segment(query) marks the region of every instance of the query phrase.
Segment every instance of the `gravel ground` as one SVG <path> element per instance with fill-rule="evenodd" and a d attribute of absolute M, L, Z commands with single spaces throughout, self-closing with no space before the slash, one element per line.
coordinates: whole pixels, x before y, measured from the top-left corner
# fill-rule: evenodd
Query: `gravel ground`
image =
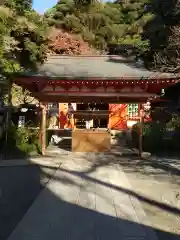
<path fill-rule="evenodd" d="M 33 165 L 31 166 L 27 166 L 5 167 L 1 167 L 0 170 L 0 240 L 6 240 L 18 223 L 22 218 L 45 185 L 48 181 L 51 176 L 55 173 L 56 169 L 45 168 L 41 168 L 38 166 Z"/>

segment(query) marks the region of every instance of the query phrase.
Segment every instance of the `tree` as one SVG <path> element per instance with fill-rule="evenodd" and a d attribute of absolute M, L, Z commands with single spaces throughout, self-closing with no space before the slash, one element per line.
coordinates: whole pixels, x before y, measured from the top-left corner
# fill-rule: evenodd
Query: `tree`
<path fill-rule="evenodd" d="M 82 1 L 78 0 L 63 0 L 65 1 L 60 1 L 50 10 L 44 15 L 48 17 L 49 24 L 62 29 L 69 32 L 81 34 L 82 37 L 92 45 L 103 50 L 106 49 L 108 44 L 112 43 L 118 43 L 129 42 L 132 44 L 136 44 L 140 49 L 144 50 L 147 44 L 141 39 L 141 35 L 144 24 L 148 21 L 148 16 L 144 12 L 144 7 L 146 0 L 142 1 L 138 0 L 128 1 L 126 4 L 122 3 L 111 2 L 105 3 L 96 0 L 90 1 L 84 0 Z"/>
<path fill-rule="evenodd" d="M 48 26 L 46 23 L 45 19 L 30 8 L 30 1 L 7 1 L 6 5 L 0 7 L 0 70 L 1 80 L 4 79 L 4 94 L 6 94 L 7 88 L 6 86 L 9 85 L 9 80 L 16 74 L 23 71 L 35 70 L 39 63 L 43 63 L 46 58 L 46 54 L 48 46 L 48 39 L 46 35 L 46 31 L 48 30 Z M 21 90 L 19 94 L 24 94 L 24 100 L 27 96 L 27 90 Z M 22 11 L 19 10 L 22 3 Z M 17 5 L 13 4 L 17 3 Z"/>
<path fill-rule="evenodd" d="M 28 90 L 21 87 L 15 84 L 13 84 L 12 89 L 12 105 L 14 106 L 18 106 L 24 104 L 37 104 L 38 102 L 38 100 L 34 98 L 30 92 Z"/>
<path fill-rule="evenodd" d="M 145 52 L 147 51 L 149 47 L 149 43 L 147 39 L 143 39 L 142 37 L 143 29 L 147 22 L 151 19 L 152 19 L 152 14 L 146 11 L 146 5 L 147 1 L 146 0 L 142 1 L 138 0 L 131 0 L 126 3 L 121 4 L 121 8 L 122 16 L 121 18 L 124 25 L 124 32 L 122 36 L 120 38 L 118 42 L 124 44 L 130 44 L 135 47 L 136 47 L 137 51 L 140 56 Z"/>
<path fill-rule="evenodd" d="M 38 63 L 41 63 L 45 60 L 47 47 L 47 37 L 45 33 L 47 26 L 43 18 L 33 11 L 31 10 L 27 11 L 24 16 L 18 15 L 15 8 L 13 9 L 2 6 L 0 9 L 0 40 L 1 44 L 0 49 L 0 71 L 2 75 L 16 73 L 14 72 L 31 69 L 35 69 Z"/>
<path fill-rule="evenodd" d="M 36 69 L 37 65 L 45 60 L 46 56 L 47 44 L 47 40 L 46 31 L 47 27 L 45 19 L 39 15 L 31 9 L 31 1 L 27 0 L 7 0 L 4 5 L 0 6 L 0 76 L 4 83 L 3 89 L 8 91 L 8 112 L 6 120 L 6 138 L 5 137 L 6 150 L 10 141 L 9 141 L 12 134 L 10 130 L 11 124 L 11 110 L 13 93 L 16 92 L 16 101 L 18 98 L 18 96 L 22 97 L 22 101 L 28 102 L 30 98 L 29 92 L 26 90 L 18 87 L 14 85 L 11 90 L 12 79 L 14 75 L 18 73 Z M 22 135 L 17 139 L 21 142 L 23 140 Z M 29 136 L 25 138 L 29 140 Z M 5 95 L 6 91 L 2 94 Z"/>
<path fill-rule="evenodd" d="M 11 8 L 9 9 L 14 9 L 18 15 L 24 15 L 26 11 L 28 11 L 32 9 L 32 0 L 8 0 L 5 2 L 5 6 Z"/>
<path fill-rule="evenodd" d="M 180 8 L 178 0 L 173 1 L 169 0 L 165 1 L 159 0 L 152 0 L 150 3 L 149 9 L 155 16 L 145 25 L 143 34 L 145 38 L 149 41 L 150 47 L 148 52 L 145 57 L 145 61 L 147 66 L 154 69 L 159 70 L 157 71 L 175 72 L 175 73 L 179 72 L 179 63 L 180 49 L 178 44 L 180 35 L 179 33 L 180 23 Z"/>

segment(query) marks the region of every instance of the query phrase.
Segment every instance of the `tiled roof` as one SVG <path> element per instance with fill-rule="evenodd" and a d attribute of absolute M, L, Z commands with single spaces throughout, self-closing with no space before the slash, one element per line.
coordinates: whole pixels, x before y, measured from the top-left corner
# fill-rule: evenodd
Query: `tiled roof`
<path fill-rule="evenodd" d="M 118 56 L 63 56 L 65 55 L 57 56 L 56 55 L 48 58 L 46 62 L 42 65 L 41 65 L 36 73 L 30 72 L 25 75 L 35 76 L 46 76 L 52 78 L 57 78 L 61 79 L 66 78 L 74 79 L 81 78 L 100 78 L 104 79 L 123 78 L 147 78 L 152 77 L 155 73 L 147 70 L 141 66 L 134 62 Z"/>

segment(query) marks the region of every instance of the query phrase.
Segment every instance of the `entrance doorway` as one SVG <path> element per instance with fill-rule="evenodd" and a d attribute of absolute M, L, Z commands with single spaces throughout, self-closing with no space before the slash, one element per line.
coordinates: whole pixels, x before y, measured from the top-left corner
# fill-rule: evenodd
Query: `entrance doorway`
<path fill-rule="evenodd" d="M 90 120 L 91 122 L 91 128 L 107 128 L 109 119 L 109 113 L 108 115 L 109 108 L 109 104 L 103 103 L 90 103 L 84 104 L 79 103 L 78 105 L 77 103 L 77 109 L 76 111 L 80 113 L 76 119 L 76 128 L 83 129 L 87 128 L 86 127 L 86 121 Z"/>

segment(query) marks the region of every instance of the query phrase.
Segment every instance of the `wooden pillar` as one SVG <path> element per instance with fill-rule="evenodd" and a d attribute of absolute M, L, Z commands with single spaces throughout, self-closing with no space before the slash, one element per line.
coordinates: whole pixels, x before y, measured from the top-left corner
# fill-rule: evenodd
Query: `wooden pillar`
<path fill-rule="evenodd" d="M 5 130 L 6 128 L 5 135 L 5 158 L 9 157 L 8 156 L 8 152 L 9 150 L 8 148 L 9 140 L 9 136 L 8 136 L 11 125 L 11 121 L 12 109 L 12 80 L 10 76 L 8 79 L 8 106 L 6 115 Z"/>
<path fill-rule="evenodd" d="M 46 108 L 43 104 L 41 107 L 42 107 L 41 113 L 42 111 L 41 118 L 41 126 L 40 130 L 41 142 L 41 152 L 43 156 L 45 155 L 46 151 Z"/>
<path fill-rule="evenodd" d="M 73 115 L 73 126 L 72 131 L 75 131 L 76 129 L 76 120 Z"/>
<path fill-rule="evenodd" d="M 140 112 L 140 119 L 139 124 L 140 122 L 139 127 L 139 156 L 141 157 L 142 156 L 143 148 L 143 109 L 141 109 Z"/>
<path fill-rule="evenodd" d="M 61 126 L 61 106 L 59 102 L 58 107 L 59 118 L 58 119 L 59 121 L 58 126 L 60 130 Z"/>

